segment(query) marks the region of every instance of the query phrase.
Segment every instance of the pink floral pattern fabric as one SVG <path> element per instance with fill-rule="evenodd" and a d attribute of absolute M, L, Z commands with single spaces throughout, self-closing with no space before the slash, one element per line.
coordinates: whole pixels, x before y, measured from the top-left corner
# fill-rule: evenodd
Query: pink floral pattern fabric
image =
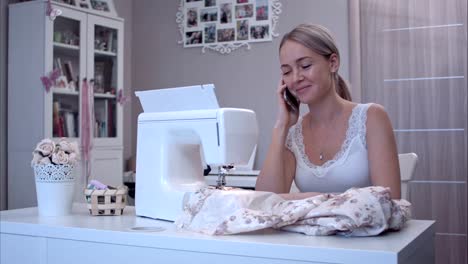
<path fill-rule="evenodd" d="M 242 233 L 268 228 L 272 228 L 312 235 L 376 236 L 387 230 L 400 230 L 410 217 L 410 203 L 405 200 L 391 200 L 389 188 L 373 186 L 362 188 L 352 188 L 341 194 L 324 194 L 301 200 L 285 200 L 275 193 L 226 188 L 222 190 L 218 190 L 211 187 L 204 188 L 194 193 L 187 194 L 184 200 L 184 212 L 176 221 L 176 225 L 180 229 L 212 235 L 222 235 Z"/>

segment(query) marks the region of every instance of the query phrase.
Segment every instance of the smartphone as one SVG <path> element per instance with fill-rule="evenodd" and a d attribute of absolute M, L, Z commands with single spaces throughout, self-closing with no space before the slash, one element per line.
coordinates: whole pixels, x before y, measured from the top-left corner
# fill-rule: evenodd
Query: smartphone
<path fill-rule="evenodd" d="M 288 110 L 292 112 L 296 112 L 299 111 L 299 102 L 295 96 L 291 93 L 287 87 L 284 89 L 283 96 L 283 97 L 287 105 Z"/>

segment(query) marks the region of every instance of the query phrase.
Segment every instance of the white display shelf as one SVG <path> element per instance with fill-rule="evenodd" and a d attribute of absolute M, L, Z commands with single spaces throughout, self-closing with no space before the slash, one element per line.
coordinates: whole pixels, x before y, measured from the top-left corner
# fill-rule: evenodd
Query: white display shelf
<path fill-rule="evenodd" d="M 118 55 L 114 52 L 104 51 L 99 50 L 95 50 L 95 54 L 98 55 L 103 56 L 107 56 L 114 57 Z"/>
<path fill-rule="evenodd" d="M 54 49 L 55 48 L 64 50 L 68 50 L 79 51 L 79 46 L 75 45 L 71 45 L 57 42 L 53 42 Z"/>
<path fill-rule="evenodd" d="M 101 84 L 105 92 L 124 90 L 123 52 L 124 23 L 122 19 L 96 15 L 83 9 L 71 8 L 67 5 L 59 5 L 52 0 L 52 8 L 60 9 L 63 13 L 54 20 L 45 15 L 48 5 L 47 1 L 23 1 L 18 3 L 10 4 L 8 10 L 9 44 L 8 98 L 21 104 L 8 104 L 8 132 L 9 136 L 8 159 L 8 209 L 36 206 L 34 174 L 30 166 L 32 148 L 42 138 L 58 138 L 70 135 L 80 136 L 72 140 L 81 143 L 82 130 L 80 125 L 82 114 L 82 99 L 83 79 L 90 80 L 100 74 L 105 83 Z M 123 165 L 123 110 L 121 105 L 117 103 L 115 95 L 94 96 L 95 105 L 94 113 L 109 116 L 99 116 L 94 125 L 104 132 L 101 137 L 93 139 L 93 148 L 90 156 L 92 160 L 88 164 L 92 164 L 89 178 L 96 179 L 109 185 L 117 186 L 122 184 Z M 106 53 L 107 57 L 97 57 L 94 50 L 97 37 L 96 28 L 104 29 L 114 32 L 113 48 L 117 53 Z M 56 69 L 62 69 L 59 82 L 78 81 L 74 89 L 52 87 L 47 93 L 39 77 L 48 76 Z M 81 193 L 85 186 L 84 174 L 86 163 L 81 160 L 74 170 L 77 179 L 75 201 L 83 200 Z M 107 64 L 100 68 L 103 61 Z M 77 134 L 69 134 L 73 130 Z"/>
<path fill-rule="evenodd" d="M 52 88 L 52 90 L 53 94 L 62 95 L 78 96 L 79 94 L 79 92 L 77 91 L 73 91 L 69 89 L 65 88 Z"/>
<path fill-rule="evenodd" d="M 101 93 L 94 93 L 94 97 L 96 98 L 105 99 L 115 99 L 116 97 L 117 96 L 113 94 Z"/>

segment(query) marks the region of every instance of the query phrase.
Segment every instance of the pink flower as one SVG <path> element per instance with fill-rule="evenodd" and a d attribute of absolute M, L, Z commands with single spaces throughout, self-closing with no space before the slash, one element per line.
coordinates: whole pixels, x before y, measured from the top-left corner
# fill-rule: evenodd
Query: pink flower
<path fill-rule="evenodd" d="M 47 164 L 51 163 L 50 157 L 44 157 L 38 152 L 34 151 L 33 154 L 33 158 L 31 162 L 31 166 L 38 164 L 38 165 Z"/>
<path fill-rule="evenodd" d="M 31 154 L 33 154 L 33 158 L 31 162 L 31 166 L 33 166 L 35 164 L 39 164 L 39 163 L 44 157 L 40 154 L 37 152 L 35 151 Z"/>
<path fill-rule="evenodd" d="M 36 152 L 36 151 L 44 157 L 46 157 L 51 156 L 54 151 L 55 147 L 55 143 L 51 140 L 47 138 L 48 139 L 43 139 L 42 141 L 38 143 L 34 151 Z"/>
<path fill-rule="evenodd" d="M 69 155 L 67 154 L 62 150 L 58 150 L 52 154 L 52 162 L 56 164 L 68 164 L 69 162 Z"/>
<path fill-rule="evenodd" d="M 57 165 L 63 165 L 68 164 L 74 166 L 78 163 L 80 152 L 78 144 L 75 142 L 70 142 L 65 139 L 67 138 L 62 138 L 56 143 L 50 139 L 44 139 L 38 143 L 33 153 L 33 158 L 31 162 L 31 166 L 47 164 L 51 163 Z"/>
<path fill-rule="evenodd" d="M 79 148 L 77 143 L 75 142 L 69 142 L 64 139 L 66 138 L 62 138 L 57 144 L 57 148 L 69 154 L 72 153 L 76 153 L 78 156 L 79 154 Z"/>

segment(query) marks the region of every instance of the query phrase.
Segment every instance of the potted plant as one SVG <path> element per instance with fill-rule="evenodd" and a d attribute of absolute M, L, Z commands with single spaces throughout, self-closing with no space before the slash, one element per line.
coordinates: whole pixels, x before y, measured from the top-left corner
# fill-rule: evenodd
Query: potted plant
<path fill-rule="evenodd" d="M 31 164 L 34 170 L 36 186 L 36 190 L 38 205 L 38 209 L 39 215 L 48 216 L 57 216 L 70 214 L 72 206 L 74 194 L 75 176 L 74 178 L 73 170 L 79 159 L 80 151 L 77 143 L 68 141 L 63 137 L 57 142 L 47 138 L 40 141 L 32 153 L 33 157 Z"/>

